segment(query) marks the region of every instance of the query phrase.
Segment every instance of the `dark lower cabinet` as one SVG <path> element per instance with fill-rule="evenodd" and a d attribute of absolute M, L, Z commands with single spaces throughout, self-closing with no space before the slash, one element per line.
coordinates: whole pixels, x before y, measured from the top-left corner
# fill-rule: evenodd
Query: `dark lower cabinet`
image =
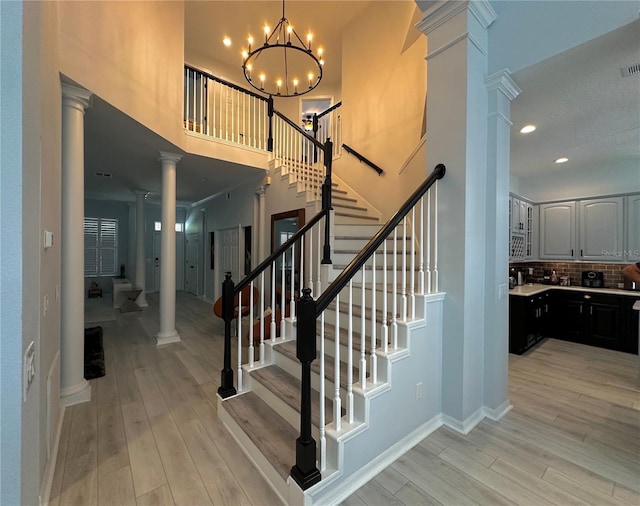
<path fill-rule="evenodd" d="M 549 303 L 549 293 L 529 297 L 515 296 L 510 296 L 509 339 L 509 352 L 520 355 L 547 335 L 548 320 L 548 316 L 550 308 Z"/>
<path fill-rule="evenodd" d="M 573 292 L 556 290 L 553 294 L 553 299 L 551 317 L 551 336 L 560 339 L 618 351 L 633 352 L 627 336 L 629 331 L 625 314 L 624 296 L 620 296 L 589 292 Z"/>
<path fill-rule="evenodd" d="M 509 353 L 521 354 L 543 338 L 550 337 L 598 347 L 638 354 L 638 312 L 631 308 L 640 297 L 577 291 L 551 289 L 542 294 L 529 297 L 510 295 L 509 340 Z"/>

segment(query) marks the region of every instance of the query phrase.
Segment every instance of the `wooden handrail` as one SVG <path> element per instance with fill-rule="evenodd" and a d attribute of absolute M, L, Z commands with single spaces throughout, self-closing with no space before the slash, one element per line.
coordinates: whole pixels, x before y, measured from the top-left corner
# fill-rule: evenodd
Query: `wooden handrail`
<path fill-rule="evenodd" d="M 212 80 L 236 90 L 254 97 L 266 102 L 268 101 L 268 97 L 266 97 L 235 84 L 213 75 L 200 69 L 196 68 L 185 63 L 184 67 L 188 69 L 201 74 Z"/>

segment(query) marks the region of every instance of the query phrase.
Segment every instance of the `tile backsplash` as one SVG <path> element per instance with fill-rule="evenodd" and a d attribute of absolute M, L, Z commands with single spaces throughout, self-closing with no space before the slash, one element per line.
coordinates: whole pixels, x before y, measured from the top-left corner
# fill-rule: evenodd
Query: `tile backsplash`
<path fill-rule="evenodd" d="M 623 283 L 622 269 L 627 264 L 599 263 L 552 262 L 529 262 L 527 263 L 513 263 L 508 267 L 522 270 L 526 273 L 525 278 L 527 282 L 542 282 L 544 270 L 556 270 L 558 277 L 569 277 L 571 285 L 581 285 L 582 271 L 586 271 L 590 270 L 603 272 L 604 278 L 604 286 L 608 288 L 617 288 L 619 284 Z M 533 275 L 528 275 L 528 268 L 533 268 Z"/>

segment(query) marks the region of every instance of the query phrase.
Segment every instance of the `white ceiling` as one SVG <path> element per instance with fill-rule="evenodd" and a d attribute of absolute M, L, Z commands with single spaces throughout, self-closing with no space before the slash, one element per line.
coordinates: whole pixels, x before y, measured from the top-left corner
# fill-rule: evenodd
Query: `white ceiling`
<path fill-rule="evenodd" d="M 513 124 L 511 139 L 511 174 L 524 178 L 544 175 L 561 171 L 571 171 L 577 174 L 596 169 L 611 171 L 636 167 L 640 178 L 640 74 L 622 78 L 621 67 L 640 62 L 640 20 L 616 30 L 516 73 L 513 78 L 523 92 L 512 102 L 511 117 Z M 520 127 L 530 123 L 538 126 L 536 131 L 526 135 L 519 133 Z M 569 158 L 566 164 L 555 164 L 554 160 L 562 156 Z"/>
<path fill-rule="evenodd" d="M 618 168 L 640 167 L 640 76 L 621 77 L 620 66 L 640 62 L 640 20 L 587 43 L 516 73 L 513 78 L 523 92 L 512 102 L 511 170 L 513 175 L 524 178 L 560 171 L 574 171 L 579 178 L 580 171 L 602 168 L 613 171 Z M 94 106 L 86 111 L 85 189 L 88 197 L 133 201 L 133 190 L 144 189 L 158 196 L 162 188 L 158 150 L 181 152 L 177 148 L 95 96 Z M 206 58 L 220 62 L 230 70 L 227 79 L 238 82 L 243 80 L 240 62 L 241 41 L 250 33 L 260 34 L 266 21 L 272 26 L 281 17 L 282 4 L 278 1 L 194 1 L 185 3 L 185 54 L 197 53 Z M 286 16 L 301 33 L 313 29 L 316 41 L 326 49 L 325 80 L 339 82 L 341 73 L 341 34 L 344 27 L 368 5 L 370 1 L 337 1 L 289 0 L 286 4 Z M 177 200 L 187 203 L 196 202 L 235 186 L 240 182 L 261 177 L 258 170 L 243 166 L 232 166 L 225 162 L 186 154 L 179 164 L 177 180 Z M 534 123 L 538 129 L 527 137 L 518 132 L 522 125 Z M 234 45 L 229 49 L 222 45 L 223 36 L 231 37 Z M 561 155 L 571 159 L 561 166 L 552 162 Z M 98 178 L 94 172 L 113 173 L 113 179 Z"/>

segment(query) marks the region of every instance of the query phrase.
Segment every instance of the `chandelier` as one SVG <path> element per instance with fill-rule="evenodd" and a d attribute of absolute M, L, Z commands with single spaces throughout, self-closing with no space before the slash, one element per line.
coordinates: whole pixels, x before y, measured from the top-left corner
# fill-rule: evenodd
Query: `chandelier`
<path fill-rule="evenodd" d="M 272 31 L 269 26 L 264 26 L 264 42 L 253 50 L 254 40 L 252 36 L 248 36 L 248 50 L 243 50 L 242 54 L 243 60 L 242 66 L 245 77 L 252 87 L 271 96 L 290 97 L 305 94 L 316 88 L 322 79 L 323 49 L 318 47 L 315 55 L 312 48 L 312 34 L 308 33 L 305 42 L 298 34 L 285 16 L 285 0 L 282 4 L 282 16 Z"/>

